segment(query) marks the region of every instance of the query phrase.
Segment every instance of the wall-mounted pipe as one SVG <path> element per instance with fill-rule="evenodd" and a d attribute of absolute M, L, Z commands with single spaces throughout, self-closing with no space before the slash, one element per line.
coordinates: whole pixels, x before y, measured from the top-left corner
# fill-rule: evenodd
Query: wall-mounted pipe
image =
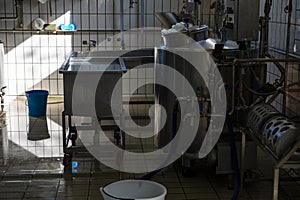
<path fill-rule="evenodd" d="M 23 27 L 23 0 L 15 0 L 15 16 L 11 17 L 0 17 L 0 20 L 10 21 L 10 20 L 14 21 L 18 21 L 18 25 L 20 29 L 21 28 Z"/>
<path fill-rule="evenodd" d="M 278 49 L 273 47 L 271 47 L 269 48 L 271 52 L 279 53 L 280 54 L 285 55 L 286 52 L 283 50 Z M 292 53 L 289 53 L 289 57 L 292 58 L 300 59 L 300 56 Z"/>
<path fill-rule="evenodd" d="M 145 26 L 145 1 L 144 0 L 140 0 L 140 28 L 144 28 Z"/>
<path fill-rule="evenodd" d="M 50 17 L 54 16 L 53 15 L 52 6 L 52 4 L 51 0 L 49 0 L 49 5 Z"/>
<path fill-rule="evenodd" d="M 23 20 L 24 22 L 23 17 L 23 0 L 18 0 L 18 6 L 19 4 L 18 9 L 18 14 L 19 12 L 18 16 L 19 14 L 18 20 L 18 24 L 19 28 L 23 28 Z"/>
<path fill-rule="evenodd" d="M 287 33 L 286 40 L 286 51 L 285 58 L 287 59 L 289 58 L 290 40 L 291 27 L 292 15 L 293 4 L 293 0 L 289 0 L 289 3 L 287 7 L 287 10 L 284 11 L 288 13 L 288 19 L 287 30 L 286 35 Z M 285 62 L 285 80 L 284 85 L 286 91 L 287 89 L 289 73 L 289 62 Z M 286 100 L 287 102 L 286 96 L 284 96 L 283 101 L 283 111 L 284 115 L 286 111 L 285 106 L 286 108 Z"/>
<path fill-rule="evenodd" d="M 283 66 L 277 61 L 272 62 L 274 63 L 282 75 L 278 81 L 277 82 L 275 86 L 277 89 L 277 87 L 281 87 L 284 82 L 285 78 L 284 73 L 285 75 L 285 70 Z M 275 57 L 268 53 L 266 53 L 266 56 L 271 59 L 275 59 Z"/>
<path fill-rule="evenodd" d="M 261 30 L 260 39 L 259 56 L 263 58 L 268 50 L 269 36 L 268 37 L 269 31 L 270 13 L 272 6 L 272 0 L 267 0 L 265 1 L 264 10 L 264 17 L 261 17 L 260 20 L 260 28 Z"/>
<path fill-rule="evenodd" d="M 15 1 L 15 16 L 11 17 L 0 17 L 0 20 L 7 20 L 5 21 L 14 20 L 18 20 L 19 16 L 18 13 L 19 11 L 18 6 L 19 8 L 19 3 L 18 2 L 20 1 L 16 0 Z"/>
<path fill-rule="evenodd" d="M 120 23 L 121 39 L 121 49 L 123 50 L 125 49 L 124 34 L 124 28 L 125 30 L 124 23 L 124 4 L 123 0 L 120 0 Z"/>
<path fill-rule="evenodd" d="M 240 171 L 239 167 L 237 151 L 236 146 L 235 138 L 234 134 L 234 130 L 231 118 L 229 114 L 227 112 L 226 117 L 226 122 L 228 130 L 230 141 L 231 158 L 232 166 L 234 174 L 234 190 L 231 200 L 237 200 L 239 195 L 240 189 Z"/>
<path fill-rule="evenodd" d="M 296 101 L 300 103 L 300 98 L 283 89 L 281 89 L 283 88 L 279 89 L 279 92 L 285 95 L 290 97 Z"/>

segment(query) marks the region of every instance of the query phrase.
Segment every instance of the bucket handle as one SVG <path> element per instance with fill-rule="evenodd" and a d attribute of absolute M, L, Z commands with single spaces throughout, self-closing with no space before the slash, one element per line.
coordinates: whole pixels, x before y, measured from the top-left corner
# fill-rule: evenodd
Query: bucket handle
<path fill-rule="evenodd" d="M 106 192 L 105 193 L 104 187 L 100 187 L 100 191 L 102 194 L 114 199 L 119 200 L 136 200 L 136 199 L 122 198 L 115 197 L 111 195 Z"/>

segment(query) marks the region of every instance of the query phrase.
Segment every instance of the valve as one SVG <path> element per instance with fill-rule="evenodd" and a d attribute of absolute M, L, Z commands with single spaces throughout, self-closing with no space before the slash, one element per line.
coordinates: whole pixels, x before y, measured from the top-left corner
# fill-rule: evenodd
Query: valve
<path fill-rule="evenodd" d="M 138 4 L 138 2 L 133 0 L 130 0 L 129 5 L 130 3 L 129 8 L 134 8 L 134 4 Z"/>

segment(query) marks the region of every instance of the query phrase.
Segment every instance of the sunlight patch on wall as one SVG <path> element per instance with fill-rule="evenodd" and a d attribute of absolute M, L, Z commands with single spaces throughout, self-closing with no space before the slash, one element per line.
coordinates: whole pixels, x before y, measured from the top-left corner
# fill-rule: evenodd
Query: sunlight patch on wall
<path fill-rule="evenodd" d="M 5 65 L 7 89 L 7 95 L 24 95 L 25 91 L 33 89 L 41 89 L 48 90 L 50 94 L 58 94 L 62 92 L 61 80 L 62 78 L 58 73 L 59 68 L 66 58 L 72 51 L 72 35 L 62 35 L 61 33 L 55 34 L 44 34 L 46 33 L 35 34 L 35 33 L 27 38 L 20 33 L 15 33 L 17 37 L 22 37 L 23 41 L 17 44 L 17 46 L 5 54 Z M 58 23 L 56 24 L 66 23 L 70 23 L 70 10 L 67 13 L 51 23 Z"/>

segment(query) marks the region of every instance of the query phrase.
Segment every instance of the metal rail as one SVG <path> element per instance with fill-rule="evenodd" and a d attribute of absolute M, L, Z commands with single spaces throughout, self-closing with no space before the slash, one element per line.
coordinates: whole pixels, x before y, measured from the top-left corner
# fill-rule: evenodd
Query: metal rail
<path fill-rule="evenodd" d="M 284 94 L 299 102 L 300 104 L 300 98 L 283 89 L 281 89 L 283 88 L 279 89 L 279 92 Z"/>
<path fill-rule="evenodd" d="M 68 33 L 72 34 L 89 33 L 118 33 L 121 31 L 119 30 L 84 30 L 66 31 L 57 30 L 51 31 L 40 31 L 28 29 L 0 29 L 0 33 L 11 33 L 9 32 L 16 33 L 30 33 L 47 34 L 61 34 Z"/>
<path fill-rule="evenodd" d="M 239 65 L 237 64 L 246 63 L 254 64 L 257 63 L 263 63 L 270 62 L 274 63 L 279 62 L 300 62 L 300 59 L 284 59 L 266 58 L 252 58 L 250 59 L 235 59 L 233 62 L 232 79 L 233 77 L 232 90 L 232 105 L 231 110 L 229 113 L 231 116 L 234 112 L 235 108 L 235 85 L 236 67 Z M 281 68 L 278 69 L 281 71 Z M 284 75 L 283 73 L 282 76 Z"/>
<path fill-rule="evenodd" d="M 15 16 L 11 17 L 0 17 L 0 20 L 9 20 L 7 21 L 12 20 L 18 20 L 19 16 L 19 10 L 18 9 L 20 0 L 15 0 L 15 13 L 16 11 Z"/>
<path fill-rule="evenodd" d="M 265 145 L 254 135 L 251 129 L 247 128 L 242 131 L 242 138 L 245 138 L 247 133 L 265 153 L 270 156 L 270 157 L 274 163 L 273 186 L 273 200 L 277 200 L 278 198 L 279 189 L 280 173 L 279 175 L 280 169 L 283 169 L 292 168 L 299 169 L 300 167 L 300 162 L 294 161 L 290 161 L 291 158 L 300 146 L 300 140 L 292 145 L 290 149 L 286 152 L 284 156 L 280 157 L 278 157 Z M 241 165 L 244 166 L 245 158 L 245 153 L 246 143 L 242 139 L 241 163 Z M 242 168 L 241 171 L 241 184 L 244 180 L 243 179 L 244 168 Z M 290 180 L 294 180 L 296 179 L 292 179 Z"/>
<path fill-rule="evenodd" d="M 287 59 L 289 58 L 290 40 L 291 27 L 292 15 L 293 0 L 289 0 L 287 8 L 287 11 L 284 11 L 288 13 L 288 20 L 286 36 L 286 47 L 285 58 Z M 285 62 L 285 82 L 284 86 L 285 90 L 287 90 L 289 71 L 288 62 Z M 287 100 L 285 96 L 283 99 L 283 113 L 286 114 L 286 102 Z"/>
<path fill-rule="evenodd" d="M 1 20 L 10 21 L 10 20 L 14 21 L 18 20 L 18 24 L 19 28 L 22 28 L 23 26 L 23 0 L 15 0 L 15 16 L 11 17 L 0 17 L 0 22 Z"/>

